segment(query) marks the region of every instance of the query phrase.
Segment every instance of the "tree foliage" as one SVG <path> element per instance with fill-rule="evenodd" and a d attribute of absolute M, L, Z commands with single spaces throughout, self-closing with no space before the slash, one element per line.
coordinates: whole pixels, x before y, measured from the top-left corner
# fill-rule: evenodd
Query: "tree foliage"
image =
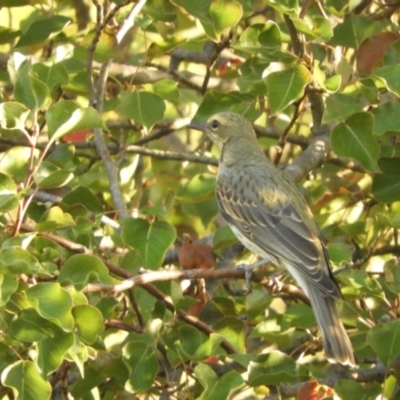
<path fill-rule="evenodd" d="M 400 350 L 398 232 L 400 225 L 400 104 L 400 61 L 399 6 L 396 2 L 264 0 L 156 0 L 122 1 L 0 0 L 0 90 L 0 214 L 1 398 L 46 399 L 72 398 L 81 399 L 151 398 L 158 399 L 288 398 L 311 399 L 336 394 L 344 399 L 400 398 L 398 387 Z M 290 178 L 306 187 L 314 215 L 322 231 L 344 299 L 339 306 L 361 368 L 355 371 L 327 366 L 308 300 L 287 275 L 277 290 L 269 278 L 277 266 L 263 265 L 252 278 L 252 292 L 244 297 L 244 270 L 232 268 L 237 262 L 255 263 L 254 256 L 244 251 L 218 215 L 214 192 L 218 153 L 211 143 L 185 127 L 192 119 L 201 120 L 225 110 L 239 112 L 251 120 L 265 152 Z"/>

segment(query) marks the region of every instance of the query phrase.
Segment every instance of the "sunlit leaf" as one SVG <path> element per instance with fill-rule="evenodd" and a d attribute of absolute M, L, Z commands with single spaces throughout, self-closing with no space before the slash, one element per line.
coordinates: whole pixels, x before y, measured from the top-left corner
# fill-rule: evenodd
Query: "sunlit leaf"
<path fill-rule="evenodd" d="M 1 374 L 1 378 L 3 385 L 11 387 L 17 395 L 17 398 L 27 400 L 35 400 L 40 399 L 45 400 L 50 399 L 52 389 L 50 383 L 44 379 L 36 368 L 32 361 L 22 361 L 20 360 L 6 367 Z"/>

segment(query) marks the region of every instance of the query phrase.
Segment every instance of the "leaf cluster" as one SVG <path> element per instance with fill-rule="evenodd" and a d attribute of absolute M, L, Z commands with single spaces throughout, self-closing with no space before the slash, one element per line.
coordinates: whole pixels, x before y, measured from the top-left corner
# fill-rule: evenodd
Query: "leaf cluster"
<path fill-rule="evenodd" d="M 399 5 L 373 2 L 277 0 L 172 0 L 122 1 L 0 0 L 0 338 L 0 398 L 43 399 L 57 398 L 94 399 L 144 398 L 193 399 L 294 398 L 310 397 L 327 384 L 343 399 L 400 398 L 399 244 L 400 210 L 400 64 Z M 265 153 L 294 181 L 302 181 L 309 194 L 310 204 L 324 237 L 344 298 L 339 307 L 360 365 L 358 372 L 327 369 L 313 314 L 303 293 L 285 276 L 280 293 L 267 293 L 275 266 L 263 266 L 253 278 L 252 293 L 243 297 L 243 271 L 231 268 L 238 262 L 255 262 L 254 256 L 242 251 L 230 229 L 221 223 L 214 194 L 218 153 L 211 143 L 186 127 L 191 120 L 203 120 L 222 110 L 244 114 L 253 124 Z M 334 393 L 325 388 L 320 396 Z"/>

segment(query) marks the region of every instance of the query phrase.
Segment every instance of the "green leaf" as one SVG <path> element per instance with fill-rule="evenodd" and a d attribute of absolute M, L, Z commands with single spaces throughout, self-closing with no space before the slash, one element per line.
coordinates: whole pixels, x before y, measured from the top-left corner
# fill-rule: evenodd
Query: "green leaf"
<path fill-rule="evenodd" d="M 118 44 L 115 30 L 106 28 L 101 30 L 100 35 L 95 38 L 96 46 L 94 50 L 93 56 L 95 61 L 102 63 L 119 56 L 118 48 Z M 74 54 L 77 58 L 82 60 L 87 59 L 90 47 L 93 43 L 94 39 L 98 32 L 94 30 L 90 30 L 85 36 L 78 46 L 76 46 L 74 50 Z"/>
<path fill-rule="evenodd" d="M 15 393 L 16 398 L 26 400 L 35 400 L 39 399 L 44 400 L 50 399 L 52 391 L 51 384 L 43 379 L 31 361 L 17 361 L 4 369 L 1 375 L 1 378 L 3 385 L 11 387 Z"/>
<path fill-rule="evenodd" d="M 388 132 L 400 132 L 400 104 L 396 103 L 388 102 L 387 103 L 379 104 L 377 108 L 375 108 L 370 111 L 374 116 L 374 125 L 373 130 L 374 134 L 380 136 Z"/>
<path fill-rule="evenodd" d="M 254 101 L 253 96 L 246 94 L 241 94 L 237 92 L 226 93 L 222 93 L 215 90 L 211 90 L 206 93 L 197 111 L 193 121 L 199 121 L 206 120 L 217 112 L 230 111 L 233 106 L 240 104 L 249 102 Z"/>
<path fill-rule="evenodd" d="M 47 85 L 50 90 L 53 90 L 54 88 L 68 83 L 69 79 L 67 72 L 64 66 L 59 63 L 51 65 L 46 65 L 42 63 L 37 63 L 32 66 L 32 70 L 36 75 L 36 77 Z"/>
<path fill-rule="evenodd" d="M 218 321 L 214 326 L 215 331 L 219 333 L 222 337 L 228 341 L 240 352 L 245 352 L 246 327 L 244 323 L 238 319 L 232 316 L 228 316 Z"/>
<path fill-rule="evenodd" d="M 264 96 L 267 92 L 267 87 L 265 83 L 262 79 L 263 74 L 265 70 L 265 60 L 257 57 L 249 57 L 240 67 L 241 76 L 237 79 L 237 83 L 239 87 L 241 92 L 248 92 L 253 94 L 258 95 Z"/>
<path fill-rule="evenodd" d="M 37 171 L 34 175 L 34 180 L 38 188 L 43 189 L 51 189 L 61 187 L 66 185 L 73 179 L 74 175 L 70 171 L 60 168 L 52 163 L 47 161 L 43 161 L 40 165 Z"/>
<path fill-rule="evenodd" d="M 72 283 L 76 290 L 80 291 L 91 281 L 95 281 L 107 284 L 117 284 L 119 281 L 109 276 L 109 271 L 100 259 L 95 256 L 83 254 L 77 254 L 70 257 L 64 264 L 60 271 L 58 280 L 61 284 Z"/>
<path fill-rule="evenodd" d="M 147 57 L 151 60 L 156 57 L 159 57 L 171 51 L 178 46 L 187 41 L 184 37 L 174 35 L 176 36 L 166 38 L 166 39 L 153 42 L 150 46 L 147 52 Z M 165 99 L 161 95 L 160 98 Z"/>
<path fill-rule="evenodd" d="M 239 22 L 242 16 L 243 12 L 242 5 L 234 0 L 214 0 L 211 4 L 210 8 L 210 12 L 211 18 L 216 35 L 219 36 L 228 28 L 236 26 Z"/>
<path fill-rule="evenodd" d="M 44 283 L 39 283 L 32 287 L 26 290 L 26 296 L 31 302 L 33 306 L 40 315 L 59 326 L 66 331 L 72 331 L 74 325 L 74 321 L 71 312 L 73 302 L 70 294 L 57 283 L 53 282 L 48 282 Z"/>
<path fill-rule="evenodd" d="M 14 293 L 18 286 L 19 282 L 17 275 L 12 274 L 8 274 L 6 275 L 0 275 L 0 307 L 3 307 L 8 301 L 13 293 Z"/>
<path fill-rule="evenodd" d="M 344 121 L 348 117 L 353 114 L 357 112 L 362 111 L 363 106 L 359 100 L 351 96 L 346 95 L 338 93 L 332 95 L 327 98 L 326 103 L 326 109 L 323 116 L 323 123 L 326 123 L 336 121 Z"/>
<path fill-rule="evenodd" d="M 52 142 L 59 139 L 69 133 L 70 133 L 82 130 L 97 128 L 107 131 L 108 130 L 97 110 L 91 107 L 85 108 L 81 107 L 73 101 L 65 100 L 66 101 L 61 101 L 51 106 L 46 113 L 45 117 L 48 127 L 48 133 L 50 141 Z"/>
<path fill-rule="evenodd" d="M 50 93 L 49 89 L 46 84 L 34 77 L 30 74 L 31 66 L 29 62 L 25 62 L 18 71 L 18 74 L 14 90 L 14 99 L 19 102 L 25 105 L 30 109 L 39 109 L 47 107 L 50 102 Z"/>
<path fill-rule="evenodd" d="M 396 294 L 400 293 L 400 266 L 398 260 L 392 259 L 388 261 L 384 264 L 384 266 L 385 282 L 389 289 L 395 294 Z M 400 215 L 397 215 L 398 219 L 399 219 Z"/>
<path fill-rule="evenodd" d="M 176 230 L 172 225 L 165 221 L 155 221 L 151 223 L 144 219 L 138 218 L 137 219 L 129 218 L 122 221 L 122 239 L 127 245 L 138 250 L 145 263 L 144 267 L 153 270 L 158 270 L 160 267 L 164 258 L 165 253 L 174 241 L 176 237 Z"/>
<path fill-rule="evenodd" d="M 48 272 L 44 269 L 35 257 L 25 250 L 18 246 L 13 246 L 0 249 L 0 274 L 38 274 L 45 275 L 49 276 Z"/>
<path fill-rule="evenodd" d="M 197 18 L 202 22 L 210 22 L 210 16 L 209 11 L 212 0 L 197 1 L 185 0 L 172 0 L 171 2 L 176 5 L 185 9 L 188 13 Z"/>
<path fill-rule="evenodd" d="M 307 36 L 311 38 L 315 38 L 320 39 L 326 41 L 330 40 L 333 34 L 333 30 L 331 22 L 327 19 L 321 16 L 315 15 L 311 17 L 312 24 L 312 28 L 307 24 L 304 19 L 298 18 L 293 18 L 291 19 L 297 31 L 303 33 Z"/>
<path fill-rule="evenodd" d="M 135 90 L 133 91 L 126 91 L 121 93 L 120 98 L 121 103 L 119 108 L 125 117 L 132 119 L 140 123 L 149 130 L 157 122 L 163 118 L 166 107 L 164 101 L 157 95 L 147 92 L 139 92 Z"/>
<path fill-rule="evenodd" d="M 368 343 L 376 353 L 385 366 L 389 366 L 390 363 L 397 357 L 400 352 L 400 321 L 395 320 L 387 323 L 379 324 L 374 327 L 368 331 L 367 336 L 367 341 Z"/>
<path fill-rule="evenodd" d="M 383 27 L 381 22 L 375 22 L 365 16 L 356 15 L 352 13 L 350 13 L 343 22 L 338 24 L 334 29 L 334 34 L 329 44 L 335 46 L 343 46 L 358 49 L 364 40 L 378 32 Z"/>
<path fill-rule="evenodd" d="M 380 147 L 372 133 L 374 119 L 371 113 L 357 113 L 348 118 L 346 121 L 339 124 L 332 130 L 331 141 L 332 148 L 337 155 L 341 157 L 348 157 L 356 159 L 367 169 L 374 172 L 379 172 L 380 170 L 377 163 L 380 151 Z"/>
<path fill-rule="evenodd" d="M 156 82 L 152 85 L 153 87 L 154 93 L 159 96 L 163 99 L 171 102 L 175 104 L 179 104 L 180 100 L 180 96 L 178 88 L 178 84 L 172 80 L 168 79 L 164 79 L 157 82 Z"/>
<path fill-rule="evenodd" d="M 17 102 L 5 102 L 0 105 L 0 125 L 1 129 L 12 130 L 16 129 L 20 130 L 25 128 L 26 121 L 29 115 L 30 111 L 25 105 Z"/>
<path fill-rule="evenodd" d="M 292 327 L 299 327 L 303 329 L 307 329 L 315 326 L 316 324 L 315 317 L 311 308 L 304 304 L 292 304 L 286 311 L 283 317 L 282 324 L 282 329 L 285 330 L 289 329 Z"/>
<path fill-rule="evenodd" d="M 15 47 L 32 46 L 30 45 L 40 44 L 53 37 L 61 31 L 73 21 L 69 18 L 61 15 L 53 15 L 55 16 L 50 16 L 43 20 L 36 21 L 31 24 L 26 32 L 22 35 L 20 39 L 17 43 Z"/>
<path fill-rule="evenodd" d="M 182 202 L 187 202 L 191 203 L 196 202 L 201 202 L 215 198 L 215 175 L 204 173 L 200 174 L 196 175 L 184 186 L 180 189 L 176 196 L 176 198 Z"/>
<path fill-rule="evenodd" d="M 284 14 L 286 14 L 292 17 L 297 17 L 299 12 L 299 5 L 297 0 L 266 0 L 266 3 L 276 10 Z"/>
<path fill-rule="evenodd" d="M 378 164 L 380 169 L 382 173 L 375 174 L 372 185 L 372 193 L 375 199 L 379 201 L 387 203 L 391 203 L 396 201 L 400 201 L 400 158 L 384 158 L 379 160 Z"/>
<path fill-rule="evenodd" d="M 264 24 L 254 24 L 247 28 L 241 35 L 239 40 L 232 47 L 239 50 L 252 53 L 261 53 L 261 54 L 273 52 L 281 48 L 282 44 L 280 31 L 278 25 L 271 21 L 269 21 Z"/>
<path fill-rule="evenodd" d="M 248 370 L 248 378 L 250 386 L 254 387 L 262 385 L 275 385 L 284 382 L 288 383 L 296 379 L 298 373 L 296 363 L 288 356 L 278 351 L 273 351 L 268 354 L 263 354 L 256 357 L 252 363 L 250 363 Z"/>
<path fill-rule="evenodd" d="M 72 308 L 72 314 L 75 320 L 75 325 L 79 335 L 85 343 L 90 344 L 94 343 L 98 335 L 103 331 L 104 327 L 104 323 L 102 315 L 98 309 L 92 306 L 88 305 L 79 305 Z"/>
<path fill-rule="evenodd" d="M 127 390 L 133 393 L 139 391 L 144 391 L 149 389 L 152 385 L 159 369 L 158 361 L 153 349 L 153 346 L 141 341 L 130 341 L 123 347 L 123 360 L 129 371 L 129 380 L 127 381 L 125 386 Z"/>
<path fill-rule="evenodd" d="M 272 116 L 283 110 L 290 104 L 299 99 L 304 95 L 304 91 L 306 87 L 312 80 L 312 76 L 309 70 L 304 65 L 299 65 L 290 69 L 271 73 L 266 77 L 265 81 L 268 88 L 268 99 Z"/>
<path fill-rule="evenodd" d="M 175 9 L 171 3 L 167 0 L 147 0 L 144 7 L 143 6 L 143 11 L 153 19 L 156 21 L 170 22 L 170 23 L 174 21 L 176 17 L 176 13 Z"/>
<path fill-rule="evenodd" d="M 380 78 L 384 83 L 389 91 L 392 92 L 398 96 L 400 96 L 400 82 L 398 78 L 400 71 L 400 65 L 396 65 L 390 66 L 383 67 L 377 70 L 373 73 L 373 76 Z"/>
<path fill-rule="evenodd" d="M 250 337 L 261 337 L 265 340 L 271 343 L 274 343 L 285 348 L 292 346 L 295 329 L 295 327 L 291 327 L 285 330 L 282 330 L 282 326 L 277 322 L 277 316 L 273 315 L 265 319 L 256 326 L 253 330 Z"/>
<path fill-rule="evenodd" d="M 37 361 L 39 366 L 45 375 L 49 375 L 58 369 L 61 365 L 65 359 L 65 356 L 68 351 L 74 344 L 74 334 L 66 332 L 59 328 L 52 336 L 39 341 L 38 345 L 38 356 Z"/>
<path fill-rule="evenodd" d="M 104 209 L 101 203 L 97 197 L 87 188 L 82 186 L 78 186 L 66 195 L 65 195 L 63 199 L 63 203 L 70 206 L 77 205 L 82 205 L 88 210 L 94 213 L 103 213 Z"/>
<path fill-rule="evenodd" d="M 364 388 L 361 384 L 350 379 L 341 379 L 334 385 L 334 389 L 337 394 L 342 399 L 372 400 L 378 398 L 382 391 L 381 385 L 376 382 L 368 385 L 368 388 Z"/>
<path fill-rule="evenodd" d="M 350 243 L 346 243 L 345 241 L 341 241 L 337 240 L 338 241 L 329 241 L 328 246 L 329 257 L 332 263 L 339 265 L 343 262 L 351 263 L 352 259 L 352 255 L 354 251 L 354 246 Z"/>
<path fill-rule="evenodd" d="M 29 309 L 22 310 L 20 314 L 13 319 L 10 326 L 10 332 L 13 337 L 20 341 L 25 342 L 33 342 L 43 340 L 49 336 L 53 336 L 57 326 L 45 318 L 41 317 L 36 310 L 32 308 L 27 308 Z"/>
<path fill-rule="evenodd" d="M 200 363 L 194 370 L 194 374 L 204 389 L 203 393 L 196 399 L 203 400 L 213 400 L 228 399 L 233 391 L 243 385 L 244 381 L 238 372 L 234 371 L 230 371 L 219 377 L 208 364 Z"/>
<path fill-rule="evenodd" d="M 0 173 L 0 211 L 9 211 L 17 207 L 18 203 L 17 188 L 13 180 L 4 174 Z"/>
<path fill-rule="evenodd" d="M 15 38 L 20 36 L 21 35 L 21 31 L 8 28 L 9 27 L 0 26 L 0 44 L 8 44 L 12 42 Z M 0 1 L 0 5 L 5 6 L 3 5 L 4 1 L 5 0 L 1 0 L 3 1 Z"/>
<path fill-rule="evenodd" d="M 218 228 L 214 235 L 213 242 L 213 247 L 216 252 L 229 246 L 237 242 L 238 240 L 237 238 L 228 225 L 225 225 Z"/>
<path fill-rule="evenodd" d="M 73 226 L 76 226 L 76 223 L 70 214 L 64 213 L 62 209 L 58 206 L 53 206 L 44 212 L 36 226 L 36 230 L 39 232 L 53 231 L 57 229 L 61 229 Z"/>

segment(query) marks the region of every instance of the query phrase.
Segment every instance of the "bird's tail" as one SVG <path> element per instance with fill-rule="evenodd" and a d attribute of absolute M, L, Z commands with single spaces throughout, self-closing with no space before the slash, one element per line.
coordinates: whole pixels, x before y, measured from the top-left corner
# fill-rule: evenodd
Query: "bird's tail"
<path fill-rule="evenodd" d="M 335 298 L 325 294 L 317 287 L 309 283 L 306 291 L 311 303 L 322 337 L 325 354 L 328 360 L 333 363 L 338 363 L 355 367 L 357 364 L 355 358 L 353 349 L 350 340 L 342 323 L 339 317 L 339 313 L 336 307 Z"/>

